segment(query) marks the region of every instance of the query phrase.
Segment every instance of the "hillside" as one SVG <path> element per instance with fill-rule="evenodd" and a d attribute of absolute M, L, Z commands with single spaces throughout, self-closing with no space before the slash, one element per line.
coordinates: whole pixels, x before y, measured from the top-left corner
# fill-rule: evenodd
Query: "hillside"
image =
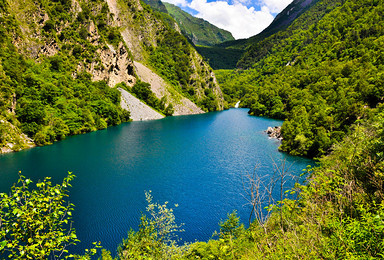
<path fill-rule="evenodd" d="M 231 33 L 225 30 L 219 28 L 200 18 L 197 18 L 189 14 L 178 7 L 169 3 L 163 2 L 168 12 L 176 21 L 179 27 L 183 34 L 189 38 L 195 45 L 210 46 L 224 42 L 234 40 L 234 39 Z"/>
<path fill-rule="evenodd" d="M 264 45 L 261 47 L 257 44 L 264 39 L 280 31 L 284 30 L 292 24 L 296 19 L 300 19 L 305 22 L 307 26 L 319 20 L 325 14 L 318 12 L 313 16 L 307 14 L 302 17 L 300 16 L 319 1 L 317 0 L 295 0 L 285 8 L 282 12 L 278 14 L 270 25 L 260 33 L 247 39 L 243 39 L 223 42 L 211 47 L 197 47 L 198 51 L 206 58 L 214 69 L 224 69 L 245 68 L 248 66 L 252 66 L 252 60 L 248 63 L 245 61 L 253 55 L 251 54 L 260 48 L 265 49 Z"/>
<path fill-rule="evenodd" d="M 216 47 L 220 47 L 234 49 L 247 49 L 251 46 L 273 34 L 285 29 L 294 21 L 298 18 L 304 13 L 312 6 L 320 0 L 293 0 L 289 5 L 276 16 L 271 24 L 260 33 L 247 39 L 242 39 L 233 41 L 229 41 L 221 44 L 217 44 Z M 315 21 L 319 19 L 319 16 L 309 17 L 308 16 L 304 19 Z"/>
<path fill-rule="evenodd" d="M 167 9 L 163 2 L 160 0 L 144 0 L 143 2 L 151 6 L 152 9 L 158 11 L 165 13 L 167 13 Z"/>
<path fill-rule="evenodd" d="M 135 0 L 119 1 L 114 0 L 102 1 L 69 1 L 65 0 L 54 2 L 42 0 L 38 1 L 2 1 L 0 21 L 0 72 L 1 84 L 0 146 L 3 152 L 14 151 L 35 145 L 49 144 L 70 135 L 97 130 L 129 120 L 129 111 L 122 109 L 120 105 L 121 94 L 116 87 L 130 91 L 134 96 L 161 113 L 167 115 L 191 114 L 223 109 L 224 105 L 222 94 L 212 70 L 182 35 L 170 27 L 161 14 L 154 11 L 145 4 Z M 152 84 L 143 84 L 140 70 L 149 70 L 154 78 L 144 78 Z"/>
<path fill-rule="evenodd" d="M 312 7 L 285 30 L 273 35 L 258 43 L 255 48 L 251 48 L 243 57 L 242 64 L 250 69 L 242 70 L 217 72 L 219 80 L 228 101 L 242 100 L 242 105 L 251 108 L 250 114 L 286 119 L 282 127 L 283 141 L 280 149 L 294 155 L 302 155 L 312 157 L 320 156 L 329 152 L 333 144 L 341 140 L 349 131 L 351 125 L 359 119 L 369 116 L 371 110 L 383 101 L 382 78 L 382 50 L 383 32 L 382 5 L 377 1 L 339 1 L 322 0 Z M 318 21 L 303 19 L 306 17 L 323 17 Z"/>

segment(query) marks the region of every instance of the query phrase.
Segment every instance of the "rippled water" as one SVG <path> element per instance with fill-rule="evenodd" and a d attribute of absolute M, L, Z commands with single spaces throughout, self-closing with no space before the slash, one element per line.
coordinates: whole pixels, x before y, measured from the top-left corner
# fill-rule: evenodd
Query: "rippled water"
<path fill-rule="evenodd" d="M 79 239 L 83 242 L 76 246 L 77 251 L 90 247 L 92 241 L 101 241 L 103 247 L 114 252 L 130 228 L 137 229 L 141 212 L 145 212 L 146 203 L 144 191 L 152 190 L 155 201 L 180 205 L 174 211 L 178 223 L 184 223 L 184 232 L 179 235 L 185 241 L 208 240 L 217 229 L 219 221 L 226 219 L 227 213 L 236 210 L 245 224 L 248 220 L 250 209 L 242 195 L 243 191 L 241 174 L 252 171 L 257 164 L 261 164 L 258 172 L 263 175 L 273 172 L 272 163 L 286 159 L 292 173 L 299 175 L 305 167 L 313 161 L 297 157 L 288 156 L 277 151 L 280 142 L 268 138 L 264 131 L 269 126 L 281 125 L 281 121 L 249 116 L 246 109 L 232 109 L 225 111 L 189 116 L 170 117 L 162 120 L 125 123 L 105 130 L 68 138 L 51 146 L 39 147 L 17 153 L 0 156 L 0 192 L 6 192 L 17 179 L 17 172 L 22 170 L 22 174 L 34 180 L 42 179 L 46 176 L 52 176 L 54 181 L 60 182 L 70 170 L 77 176 L 70 191 L 70 201 L 75 204 L 74 223 Z"/>

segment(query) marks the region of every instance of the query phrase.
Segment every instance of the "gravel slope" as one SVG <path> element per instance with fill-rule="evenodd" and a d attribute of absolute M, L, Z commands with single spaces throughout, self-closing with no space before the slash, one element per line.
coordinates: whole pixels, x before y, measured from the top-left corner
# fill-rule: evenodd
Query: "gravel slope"
<path fill-rule="evenodd" d="M 126 110 L 127 110 L 131 113 L 130 118 L 134 121 L 149 120 L 160 119 L 165 117 L 147 105 L 142 102 L 124 89 L 118 88 L 122 95 L 121 96 L 121 107 Z"/>
<path fill-rule="evenodd" d="M 166 96 L 168 101 L 172 103 L 174 108 L 174 115 L 180 115 L 201 114 L 205 112 L 191 101 L 175 91 L 172 92 L 168 89 L 167 84 L 164 80 L 150 69 L 140 62 L 134 61 L 135 70 L 137 74 L 141 80 L 150 84 L 152 92 L 160 99 L 164 96 Z"/>

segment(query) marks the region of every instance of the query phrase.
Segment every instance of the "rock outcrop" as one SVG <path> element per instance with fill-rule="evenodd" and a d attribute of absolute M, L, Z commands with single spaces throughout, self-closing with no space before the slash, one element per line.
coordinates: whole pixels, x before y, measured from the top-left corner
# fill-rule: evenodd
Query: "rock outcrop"
<path fill-rule="evenodd" d="M 267 127 L 269 128 L 265 131 L 270 138 L 272 138 L 276 139 L 281 140 L 283 139 L 281 133 L 281 128 L 280 126 L 277 126 L 273 127 Z"/>

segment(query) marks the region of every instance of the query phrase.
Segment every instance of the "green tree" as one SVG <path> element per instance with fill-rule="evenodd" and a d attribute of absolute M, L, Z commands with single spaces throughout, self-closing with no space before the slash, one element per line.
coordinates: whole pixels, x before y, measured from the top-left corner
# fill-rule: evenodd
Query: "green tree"
<path fill-rule="evenodd" d="M 45 259 L 53 257 L 62 258 L 69 253 L 67 247 L 78 242 L 75 231 L 72 227 L 71 222 L 73 208 L 73 204 L 66 201 L 68 194 L 68 187 L 75 176 L 70 171 L 61 184 L 52 185 L 49 176 L 41 182 L 36 183 L 36 189 L 30 189 L 32 181 L 20 175 L 18 182 L 11 189 L 10 194 L 0 193 L 0 258 L 6 257 L 10 259 Z"/>
<path fill-rule="evenodd" d="M 177 246 L 176 241 L 177 237 L 174 233 L 183 231 L 181 228 L 183 224 L 178 224 L 176 223 L 172 208 L 168 208 L 168 202 L 163 203 L 165 204 L 154 203 L 151 191 L 145 193 L 146 198 L 148 205 L 146 209 L 150 216 L 150 218 L 143 214 L 142 214 L 138 232 L 130 230 L 128 234 L 128 238 L 123 241 L 122 245 L 118 249 L 120 259 L 179 259 L 183 251 L 188 248 L 181 246 Z"/>

